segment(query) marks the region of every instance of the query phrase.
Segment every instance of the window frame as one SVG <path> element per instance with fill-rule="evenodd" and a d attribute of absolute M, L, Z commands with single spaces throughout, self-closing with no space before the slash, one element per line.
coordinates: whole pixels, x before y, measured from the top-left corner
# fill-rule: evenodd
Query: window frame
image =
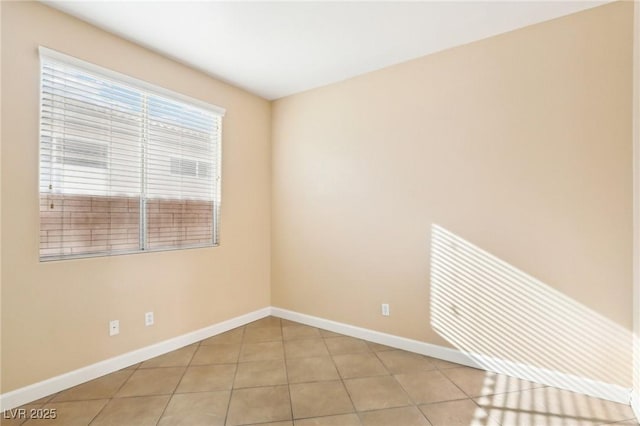
<path fill-rule="evenodd" d="M 132 254 L 216 247 L 220 245 L 220 221 L 222 186 L 222 159 L 223 119 L 226 112 L 224 108 L 203 101 L 100 66 L 51 49 L 40 45 L 38 49 L 40 61 L 39 75 L 40 79 L 38 128 L 38 194 L 41 199 L 42 160 L 43 122 L 43 64 L 45 60 L 61 63 L 106 80 L 128 86 L 146 96 L 156 96 L 203 110 L 218 117 L 217 140 L 216 145 L 212 151 L 212 157 L 213 162 L 210 166 L 208 179 L 212 180 L 213 189 L 212 210 L 212 242 L 190 245 L 149 248 L 150 244 L 146 242 L 148 230 L 146 206 L 148 199 L 145 188 L 141 188 L 138 197 L 140 198 L 139 245 L 138 249 L 114 251 L 109 250 L 83 253 L 51 255 L 42 256 L 42 240 L 39 240 L 39 262 L 45 262 L 97 257 L 106 257 Z M 144 161 L 140 165 L 142 175 L 147 175 L 149 171 Z M 42 215 L 39 209 L 39 229 L 42 230 Z M 197 171 L 195 177 L 199 177 Z M 141 141 L 142 146 L 146 143 Z"/>

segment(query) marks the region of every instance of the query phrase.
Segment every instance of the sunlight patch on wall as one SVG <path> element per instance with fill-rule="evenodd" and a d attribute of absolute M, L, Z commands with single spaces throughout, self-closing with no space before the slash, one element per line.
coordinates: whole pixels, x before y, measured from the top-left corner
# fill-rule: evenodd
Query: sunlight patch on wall
<path fill-rule="evenodd" d="M 440 226 L 434 224 L 432 228 L 431 251 L 431 324 L 436 331 L 454 346 L 470 355 L 487 370 L 531 378 L 543 383 L 553 382 L 552 376 L 557 372 L 631 388 L 631 332 L 533 277 L 523 272 Z M 504 360 L 512 363 L 496 365 L 492 360 Z M 499 382 L 489 386 L 502 386 Z M 521 371 L 532 367 L 530 371 Z"/>

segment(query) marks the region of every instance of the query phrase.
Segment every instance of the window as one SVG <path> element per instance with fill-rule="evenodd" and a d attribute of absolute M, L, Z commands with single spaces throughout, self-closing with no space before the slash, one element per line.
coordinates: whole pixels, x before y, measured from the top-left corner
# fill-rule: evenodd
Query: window
<path fill-rule="evenodd" d="M 156 87 L 144 82 L 98 67 L 45 48 L 40 48 L 41 64 L 40 166 L 40 260 L 46 260 L 217 245 L 220 202 L 220 150 L 223 109 Z"/>

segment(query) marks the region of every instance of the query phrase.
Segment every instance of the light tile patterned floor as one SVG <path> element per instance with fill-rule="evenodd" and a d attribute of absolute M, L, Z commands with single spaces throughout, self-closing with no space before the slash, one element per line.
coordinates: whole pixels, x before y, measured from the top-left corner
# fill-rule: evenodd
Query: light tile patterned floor
<path fill-rule="evenodd" d="M 284 320 L 269 317 L 31 403 L 23 408 L 56 409 L 56 420 L 28 419 L 2 419 L 1 425 L 110 425 L 125 426 L 162 425 L 204 425 L 339 426 L 456 426 L 479 425 L 494 426 L 635 425 L 630 407 L 422 356 Z"/>

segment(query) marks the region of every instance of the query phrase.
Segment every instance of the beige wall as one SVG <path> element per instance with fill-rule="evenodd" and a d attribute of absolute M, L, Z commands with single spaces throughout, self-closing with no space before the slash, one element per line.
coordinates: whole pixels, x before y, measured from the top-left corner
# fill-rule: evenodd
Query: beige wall
<path fill-rule="evenodd" d="M 220 82 L 38 3 L 28 2 L 2 2 L 2 183 L 2 321 L 2 393 L 267 306 L 270 301 L 270 102 Z M 38 148 L 39 44 L 99 65 L 226 108 L 223 143 L 223 192 L 220 247 L 212 248 L 42 263 L 38 262 Z M 108 338 L 108 321 L 112 319 L 120 319 L 121 334 Z M 144 328 L 144 312 L 154 310 L 156 325 Z"/>
<path fill-rule="evenodd" d="M 630 387 L 632 308 L 632 177 L 631 108 L 633 4 L 614 3 L 439 53 L 280 100 L 273 104 L 272 305 L 422 341 L 453 346 Z M 449 275 L 439 281 L 443 304 L 430 309 L 432 287 L 433 225 L 445 231 L 444 248 L 436 255 Z M 391 303 L 391 317 L 380 316 L 380 303 Z M 571 345 L 558 341 L 570 335 Z"/>
<path fill-rule="evenodd" d="M 2 153 L 2 139 L 1 135 L 2 129 L 2 102 L 0 102 L 0 395 L 3 391 L 2 382 L 3 377 L 2 368 L 2 352 L 1 348 L 2 344 L 2 261 L 1 263 L 2 255 L 2 228 L 1 224 L 2 210 L 2 193 L 1 189 L 2 185 L 1 171 Z M 2 77 L 2 56 L 0 53 L 0 99 L 2 99 L 2 83 L 1 85 Z M 1 4 L 0 7 L 0 22 L 1 24 L 3 14 Z M 0 26 L 0 48 L 2 45 L 2 32 Z"/>
<path fill-rule="evenodd" d="M 639 193 L 640 189 L 640 3 L 636 1 L 634 11 L 634 56 L 633 73 L 634 77 L 633 98 L 633 129 L 634 151 L 634 254 L 634 342 L 633 393 L 634 408 L 637 419 L 640 421 L 640 197 Z"/>
<path fill-rule="evenodd" d="M 466 348 L 630 387 L 630 352 L 624 349 L 632 325 L 631 290 L 631 3 L 616 3 L 440 53 L 275 102 L 272 110 L 267 102 L 37 3 L 1 3 L 2 82 L 1 229 L 2 393 L 269 305 L 281 307 L 428 342 Z M 217 248 L 38 263 L 38 44 L 225 107 L 221 246 Z M 436 257 L 447 273 L 431 282 L 433 249 L 443 240 Z M 443 303 L 431 309 L 433 282 L 439 282 Z M 121 320 L 121 335 L 108 338 L 107 321 Z M 574 335 L 572 353 L 552 337 Z M 156 326 L 144 328 L 143 312 L 155 310 Z M 548 348 L 543 359 L 528 358 L 530 348 Z M 391 303 L 391 317 L 381 318 L 379 311 L 381 302 Z M 494 313 L 478 310 L 487 302 Z M 508 279 L 494 271 L 508 270 Z M 480 341 L 495 343 L 487 349 Z"/>

